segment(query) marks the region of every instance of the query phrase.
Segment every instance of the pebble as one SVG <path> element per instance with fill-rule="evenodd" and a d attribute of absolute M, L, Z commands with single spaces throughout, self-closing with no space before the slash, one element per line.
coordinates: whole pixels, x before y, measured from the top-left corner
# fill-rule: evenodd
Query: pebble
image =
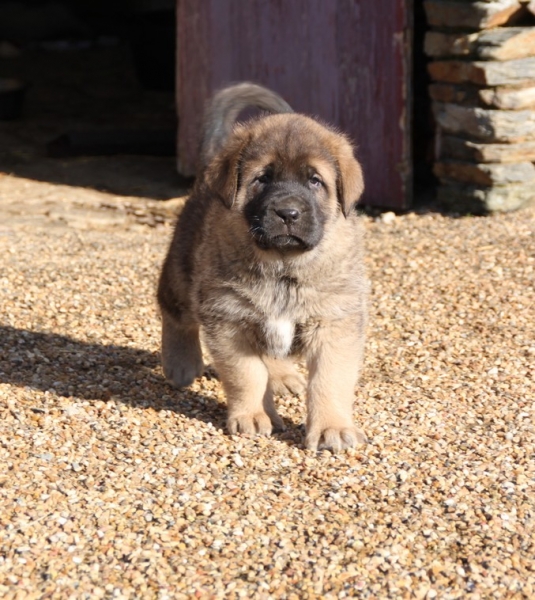
<path fill-rule="evenodd" d="M 383 213 L 379 216 L 379 221 L 384 224 L 391 224 L 395 222 L 396 220 L 396 215 L 393 211 L 388 211 Z M 410 266 L 411 266 L 412 269 L 412 263 Z"/>
<path fill-rule="evenodd" d="M 240 468 L 244 466 L 243 460 L 239 454 L 235 454 L 234 456 L 233 454 L 233 460 L 235 465 Z"/>

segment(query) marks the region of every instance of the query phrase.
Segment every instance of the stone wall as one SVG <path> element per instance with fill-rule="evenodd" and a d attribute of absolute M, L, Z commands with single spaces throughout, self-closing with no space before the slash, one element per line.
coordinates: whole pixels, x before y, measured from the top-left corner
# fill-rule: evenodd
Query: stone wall
<path fill-rule="evenodd" d="M 425 52 L 431 59 L 428 68 L 432 81 L 429 88 L 436 125 L 434 174 L 439 178 L 439 199 L 448 206 L 465 211 L 480 212 L 506 211 L 520 208 L 535 201 L 535 1 L 506 0 L 469 1 L 465 0 L 429 0 L 424 3 L 430 29 L 425 37 Z"/>

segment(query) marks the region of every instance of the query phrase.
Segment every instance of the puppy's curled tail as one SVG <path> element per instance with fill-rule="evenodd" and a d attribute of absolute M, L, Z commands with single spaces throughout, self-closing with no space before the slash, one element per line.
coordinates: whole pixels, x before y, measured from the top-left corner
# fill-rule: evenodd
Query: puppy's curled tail
<path fill-rule="evenodd" d="M 227 87 L 217 92 L 208 105 L 205 116 L 203 135 L 200 154 L 200 170 L 204 169 L 212 159 L 221 149 L 231 133 L 234 124 L 241 111 L 248 107 L 256 107 L 271 113 L 291 113 L 295 111 L 276 93 L 259 85 L 248 82 L 244 82 Z"/>

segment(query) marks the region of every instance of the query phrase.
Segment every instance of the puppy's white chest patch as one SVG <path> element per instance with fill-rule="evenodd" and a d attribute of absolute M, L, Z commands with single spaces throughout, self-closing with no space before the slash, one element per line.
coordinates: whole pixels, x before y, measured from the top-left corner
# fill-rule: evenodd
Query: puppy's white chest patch
<path fill-rule="evenodd" d="M 293 341 L 295 328 L 294 323 L 288 319 L 279 317 L 280 318 L 269 318 L 266 322 L 264 328 L 264 332 L 267 349 L 269 354 L 276 357 L 284 357 L 289 354 Z"/>

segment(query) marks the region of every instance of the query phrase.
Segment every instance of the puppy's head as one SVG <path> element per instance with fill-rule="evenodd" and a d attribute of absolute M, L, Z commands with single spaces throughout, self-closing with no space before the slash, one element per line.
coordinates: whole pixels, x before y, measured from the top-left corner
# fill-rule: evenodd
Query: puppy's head
<path fill-rule="evenodd" d="M 322 238 L 326 227 L 336 218 L 347 218 L 364 190 L 362 171 L 354 156 L 352 147 L 345 137 L 302 115 L 285 114 L 270 116 L 236 127 L 226 146 L 207 168 L 204 179 L 211 192 L 219 197 L 226 207 L 244 220 L 255 243 L 261 250 L 292 251 L 307 251 L 318 245 Z"/>

